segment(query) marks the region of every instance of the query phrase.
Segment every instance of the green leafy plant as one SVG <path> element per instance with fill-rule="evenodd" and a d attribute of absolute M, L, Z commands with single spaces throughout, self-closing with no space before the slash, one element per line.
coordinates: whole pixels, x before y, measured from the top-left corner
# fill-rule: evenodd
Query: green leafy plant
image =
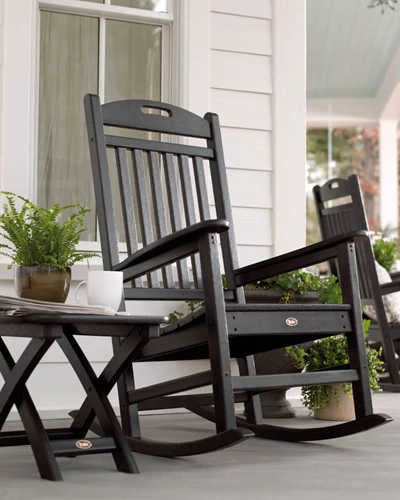
<path fill-rule="evenodd" d="M 341 303 L 341 288 L 335 276 L 321 277 L 305 271 L 299 270 L 290 272 L 255 282 L 255 283 L 245 286 L 245 290 L 274 290 L 282 292 L 280 303 L 292 303 L 296 302 L 296 296 L 308 292 L 317 292 L 319 295 L 319 301 L 327 303 L 336 304 Z"/>
<path fill-rule="evenodd" d="M 80 239 L 80 235 L 84 230 L 84 215 L 91 210 L 78 204 L 63 207 L 57 204 L 50 208 L 43 208 L 23 197 L 10 192 L 2 192 L 6 197 L 7 202 L 3 206 L 3 212 L 0 216 L 0 236 L 4 237 L 9 243 L 0 243 L 0 253 L 10 258 L 12 262 L 22 266 L 38 266 L 53 267 L 65 270 L 76 262 L 98 255 L 93 253 L 79 253 L 76 249 Z M 63 224 L 59 221 L 61 213 L 67 210 L 74 211 L 68 216 Z M 19 210 L 16 205 L 16 199 L 24 202 Z"/>
<path fill-rule="evenodd" d="M 376 261 L 390 273 L 396 260 L 397 256 L 397 241 L 393 239 L 382 238 L 384 237 L 377 239 L 376 238 L 373 244 L 373 250 Z"/>
<path fill-rule="evenodd" d="M 295 366 L 308 372 L 324 369 L 347 364 L 349 361 L 347 338 L 342 335 L 328 337 L 315 342 L 307 352 L 296 346 L 286 347 L 287 354 L 292 360 Z M 312 412 L 323 409 L 329 405 L 332 397 L 336 399 L 337 404 L 339 405 L 339 394 L 335 385 L 325 385 L 321 386 L 306 386 L 302 387 L 302 403 Z M 383 371 L 383 362 L 380 358 L 382 353 L 382 348 L 378 351 L 370 347 L 366 341 L 366 351 L 367 355 L 369 379 L 371 391 L 379 391 L 379 373 Z M 344 383 L 342 386 L 345 393 L 350 397 L 352 396 L 352 387 L 351 383 Z M 364 320 L 364 333 L 366 334 L 370 325 L 370 320 Z"/>
<path fill-rule="evenodd" d="M 319 294 L 318 301 L 331 304 L 338 304 L 342 302 L 341 289 L 336 276 L 321 277 L 305 271 L 296 270 L 288 273 L 256 282 L 245 286 L 244 289 L 249 291 L 260 290 L 271 290 L 283 292 L 279 302 L 286 303 L 292 303 L 296 302 L 296 297 L 305 292 L 316 292 Z M 203 301 L 190 301 L 185 303 L 187 304 L 188 314 L 192 313 L 198 309 L 203 305 Z M 169 316 L 171 323 L 177 322 L 185 316 L 185 313 L 179 312 L 175 310 Z M 224 274 L 221 276 L 224 289 L 226 287 L 226 277 Z"/>
<path fill-rule="evenodd" d="M 203 301 L 186 301 L 185 303 L 187 307 L 187 314 L 193 313 L 201 307 L 203 306 Z M 171 323 L 175 323 L 180 321 L 186 315 L 185 313 L 174 310 L 173 312 L 169 313 L 169 322 Z"/>

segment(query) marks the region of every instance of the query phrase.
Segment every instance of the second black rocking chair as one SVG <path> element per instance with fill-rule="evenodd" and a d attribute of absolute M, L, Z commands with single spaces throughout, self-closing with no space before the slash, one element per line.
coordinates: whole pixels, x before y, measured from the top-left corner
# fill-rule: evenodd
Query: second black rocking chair
<path fill-rule="evenodd" d="M 289 441 L 304 441 L 334 438 L 367 430 L 390 421 L 390 416 L 373 414 L 363 331 L 354 242 L 368 237 L 365 231 L 354 232 L 243 268 L 239 267 L 218 116 L 209 112 L 202 118 L 182 109 L 165 103 L 136 100 L 120 101 L 101 105 L 98 96 L 86 95 L 85 107 L 104 265 L 105 269 L 123 271 L 125 281 L 131 285 L 125 289 L 125 300 L 202 300 L 204 308 L 175 324 L 165 327 L 159 338 L 150 340 L 136 360 L 141 362 L 210 359 L 211 370 L 146 387 L 135 389 L 133 369 L 127 370 L 118 382 L 123 428 L 134 451 L 163 456 L 181 456 L 201 453 L 232 445 L 250 436 Z M 357 420 L 333 426 L 298 429 L 263 424 L 258 394 L 272 388 L 339 383 L 352 382 Z M 249 283 L 337 257 L 341 274 L 344 304 L 340 305 L 262 305 L 246 304 L 242 287 Z M 320 372 L 256 376 L 253 354 L 344 333 L 348 340 L 350 366 L 345 369 Z M 138 410 L 177 408 L 185 408 L 216 423 L 216 435 L 196 441 L 179 443 L 161 443 L 141 438 Z M 174 136 L 188 136 L 203 140 L 204 145 L 191 145 L 134 138 L 132 133 L 119 136 L 105 134 L 107 126 Z M 115 215 L 117 204 L 124 223 L 128 257 L 120 262 Z M 206 166 L 211 175 L 216 218 L 211 218 L 206 179 Z M 182 392 L 212 384 L 212 394 L 178 395 Z M 81 422 L 92 423 L 93 417 L 83 406 L 74 416 Z M 227 286 L 223 290 L 218 248 L 220 239 Z M 247 419 L 236 417 L 234 402 L 244 402 Z M 231 358 L 237 359 L 241 376 L 231 376 Z M 118 179 L 118 196 L 112 186 L 111 178 Z M 117 380 L 109 376 L 107 388 L 111 390 Z M 115 164 L 107 153 L 107 148 L 115 154 Z"/>
<path fill-rule="evenodd" d="M 368 238 L 358 242 L 356 246 L 357 250 L 358 264 L 361 298 L 364 305 L 372 305 L 375 310 L 377 321 L 372 322 L 369 334 L 369 339 L 381 342 L 385 359 L 388 375 L 380 380 L 381 389 L 391 392 L 400 392 L 400 377 L 398 361 L 396 359 L 395 346 L 394 341 L 400 339 L 400 322 L 388 323 L 383 300 L 384 295 L 400 291 L 400 283 L 397 278 L 391 283 L 380 285 L 375 265 L 375 260 L 371 242 Z M 359 179 L 356 175 L 351 175 L 347 179 L 339 178 L 331 179 L 322 186 L 315 186 L 313 191 L 322 238 L 330 238 L 346 231 L 362 230 L 369 231 Z M 330 263 L 331 271 L 337 275 L 341 274 L 334 259 Z M 328 204 L 334 202 L 332 206 Z"/>

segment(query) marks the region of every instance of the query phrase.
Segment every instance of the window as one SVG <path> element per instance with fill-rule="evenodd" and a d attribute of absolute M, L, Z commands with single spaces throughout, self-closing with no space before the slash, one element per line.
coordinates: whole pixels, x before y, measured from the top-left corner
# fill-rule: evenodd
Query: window
<path fill-rule="evenodd" d="M 171 100 L 172 1 L 160 0 L 53 0 L 39 3 L 40 10 L 39 75 L 38 135 L 36 181 L 37 202 L 43 205 L 80 203 L 94 209 L 86 218 L 86 231 L 82 236 L 82 240 L 97 241 L 95 203 L 83 105 L 83 97 L 87 92 L 99 94 L 102 102 L 133 98 Z"/>

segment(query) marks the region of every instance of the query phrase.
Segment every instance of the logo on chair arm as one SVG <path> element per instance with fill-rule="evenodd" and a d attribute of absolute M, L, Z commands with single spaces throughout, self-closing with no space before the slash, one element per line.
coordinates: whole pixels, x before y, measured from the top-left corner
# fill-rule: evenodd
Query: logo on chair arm
<path fill-rule="evenodd" d="M 297 319 L 293 317 L 288 317 L 285 322 L 289 327 L 293 327 L 298 325 L 298 321 Z"/>

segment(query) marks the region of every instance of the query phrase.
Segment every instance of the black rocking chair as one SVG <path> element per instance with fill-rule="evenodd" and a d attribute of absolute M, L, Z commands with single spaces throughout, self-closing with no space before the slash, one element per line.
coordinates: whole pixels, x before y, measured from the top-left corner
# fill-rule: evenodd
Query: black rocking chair
<path fill-rule="evenodd" d="M 187 111 L 165 103 L 142 100 L 126 100 L 101 105 L 98 96 L 88 94 L 84 99 L 104 267 L 109 270 L 123 271 L 125 282 L 131 285 L 125 289 L 125 300 L 178 300 L 203 301 L 202 309 L 163 330 L 160 337 L 149 341 L 137 358 L 139 362 L 210 359 L 211 370 L 135 390 L 133 369 L 126 370 L 118 383 L 123 428 L 133 451 L 171 457 L 202 453 L 232 445 L 250 436 L 288 441 L 306 441 L 335 438 L 366 430 L 391 421 L 390 417 L 373 413 L 369 385 L 354 246 L 354 242 L 368 237 L 364 231 L 354 232 L 243 268 L 239 268 L 218 116 L 209 112 L 202 118 Z M 339 425 L 315 428 L 289 428 L 263 424 L 258 393 L 275 388 L 352 382 L 357 420 Z M 336 257 L 341 271 L 344 305 L 266 305 L 246 304 L 242 287 L 248 283 L 331 259 Z M 348 339 L 350 366 L 344 369 L 320 372 L 256 376 L 253 354 L 333 335 L 344 332 Z M 141 437 L 138 410 L 183 407 L 216 423 L 216 435 L 190 442 L 168 443 L 155 442 Z M 187 136 L 203 140 L 204 146 L 144 139 L 104 134 L 107 126 L 175 136 Z M 128 257 L 120 262 L 114 207 L 122 210 Z M 205 169 L 209 166 L 217 218 L 211 219 Z M 100 431 L 89 412 L 84 407 L 73 415 L 96 431 Z M 178 395 L 182 392 L 212 384 L 212 394 Z M 235 417 L 234 402 L 244 402 L 247 419 Z M 220 239 L 227 286 L 223 289 L 218 249 Z M 237 358 L 241 376 L 231 376 L 231 358 Z M 114 195 L 111 180 L 113 175 L 118 179 L 119 195 Z M 108 149 L 115 154 L 114 174 L 107 153 Z M 111 390 L 116 382 L 116 377 L 107 379 L 107 390 Z"/>
<path fill-rule="evenodd" d="M 370 239 L 359 240 L 356 245 L 357 253 L 358 271 L 362 303 L 366 305 L 373 305 L 377 316 L 377 322 L 372 323 L 369 332 L 369 339 L 381 342 L 388 372 L 388 377 L 383 377 L 380 382 L 381 388 L 386 391 L 395 392 L 400 392 L 400 377 L 398 361 L 395 356 L 395 340 L 400 340 L 400 323 L 388 323 L 383 302 L 383 295 L 400 291 L 400 284 L 398 276 L 394 275 L 395 280 L 391 283 L 380 285 L 378 279 L 372 246 Z M 359 180 L 355 174 L 346 179 L 338 178 L 329 180 L 322 186 L 315 186 L 313 190 L 321 234 L 323 238 L 329 238 L 347 231 L 362 230 L 369 231 Z M 340 274 L 335 260 L 330 260 L 331 272 L 336 275 Z M 329 206 L 329 202 L 335 200 L 334 206 Z"/>

